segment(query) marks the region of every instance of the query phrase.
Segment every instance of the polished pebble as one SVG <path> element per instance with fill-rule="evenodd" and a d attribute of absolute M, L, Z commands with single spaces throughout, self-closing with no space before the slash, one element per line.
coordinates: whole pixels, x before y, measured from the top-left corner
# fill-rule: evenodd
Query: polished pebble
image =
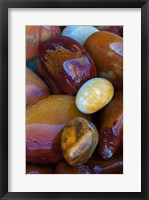
<path fill-rule="evenodd" d="M 96 77 L 96 68 L 92 60 L 92 59 L 88 53 L 85 48 L 72 38 L 62 36 L 60 37 L 56 37 L 45 41 L 40 44 L 38 49 L 39 59 L 42 65 L 41 70 L 42 76 L 45 81 L 49 86 L 54 94 L 73 94 L 75 95 L 81 86 L 88 80 L 92 78 Z"/>
<path fill-rule="evenodd" d="M 67 26 L 62 32 L 62 36 L 67 36 L 71 38 L 76 40 L 77 41 L 81 44 L 83 45 L 86 39 L 92 34 L 96 32 L 98 32 L 100 31 L 96 28 L 92 26 Z"/>
<path fill-rule="evenodd" d="M 92 155 L 98 143 L 99 135 L 97 130 L 94 124 L 87 120 L 81 117 L 77 117 L 67 122 L 65 126 L 62 131 L 61 140 L 61 146 L 63 154 L 64 157 L 67 162 L 68 163 L 73 166 L 77 166 L 85 163 Z"/>
<path fill-rule="evenodd" d="M 106 159 L 106 161 L 104 160 L 98 156 L 99 157 L 94 157 L 90 159 L 87 163 L 87 164 L 93 172 L 93 173 L 98 174 L 123 174 L 123 157 L 121 154 L 114 157 L 107 161 Z"/>
<path fill-rule="evenodd" d="M 95 78 L 91 79 L 84 84 L 82 86 L 79 90 L 76 96 L 76 105 L 78 109 L 82 112 L 87 114 L 91 114 L 96 112 L 108 104 L 111 100 L 114 94 L 114 90 L 113 86 L 110 81 L 107 80 L 103 78 Z"/>
<path fill-rule="evenodd" d="M 85 47 L 90 54 L 95 64 L 97 69 L 97 73 L 98 77 L 101 77 L 107 79 L 111 82 L 112 82 L 116 90 L 117 89 L 122 89 L 123 85 L 123 38 L 117 35 L 105 31 L 101 31 L 91 35 L 85 42 Z"/>
<path fill-rule="evenodd" d="M 50 94 L 50 90 L 44 81 L 36 74 L 31 70 L 28 68 L 26 68 L 26 106 L 30 106 L 36 103 L 40 100 L 46 97 Z"/>
<path fill-rule="evenodd" d="M 111 102 L 101 111 L 98 123 L 98 127 L 100 138 L 100 144 L 98 149 L 99 151 L 99 153 L 102 158 L 107 160 L 114 156 L 118 151 L 122 149 L 123 145 L 123 92 L 121 91 L 117 91 L 119 92 L 115 92 L 115 94 Z"/>

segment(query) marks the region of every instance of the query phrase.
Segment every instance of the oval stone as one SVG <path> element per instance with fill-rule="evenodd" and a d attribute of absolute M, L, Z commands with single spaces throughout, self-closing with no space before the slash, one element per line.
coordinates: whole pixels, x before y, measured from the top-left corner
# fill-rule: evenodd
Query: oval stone
<path fill-rule="evenodd" d="M 87 162 L 87 161 L 92 155 L 98 143 L 99 137 L 98 131 L 97 130 L 94 124 L 87 120 L 83 118 L 79 117 L 75 118 L 71 119 L 73 120 L 68 121 L 62 131 L 61 140 L 61 146 L 63 154 L 64 157 L 67 162 L 68 163 L 73 166 L 78 166 Z"/>
<path fill-rule="evenodd" d="M 41 72 L 44 79 L 55 94 L 76 94 L 78 90 L 81 86 L 83 83 L 92 78 L 96 77 L 96 69 L 91 57 L 90 56 L 83 46 L 82 46 L 76 41 L 68 37 L 57 37 L 48 40 L 44 42 L 39 46 L 38 50 L 40 61 L 42 65 Z"/>
<path fill-rule="evenodd" d="M 76 96 L 76 105 L 78 109 L 82 112 L 87 114 L 91 114 L 96 112 L 102 108 L 110 102 L 114 94 L 114 90 L 113 86 L 108 80 L 101 78 L 95 78 L 88 81 L 84 84 L 82 86 L 79 90 Z"/>
<path fill-rule="evenodd" d="M 85 47 L 92 57 L 97 68 L 97 71 L 98 77 L 102 77 L 112 82 L 116 90 L 117 89 L 122 89 L 123 85 L 123 38 L 114 34 L 108 32 L 102 31 L 101 31 L 91 35 L 86 41 L 85 43 Z"/>

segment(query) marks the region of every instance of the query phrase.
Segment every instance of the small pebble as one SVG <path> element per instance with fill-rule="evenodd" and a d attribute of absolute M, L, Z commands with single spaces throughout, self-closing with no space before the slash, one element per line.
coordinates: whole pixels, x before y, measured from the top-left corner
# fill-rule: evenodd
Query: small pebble
<path fill-rule="evenodd" d="M 76 117 L 78 118 L 73 118 L 73 119 L 67 122 L 61 133 L 61 146 L 63 154 L 64 157 L 68 164 L 72 165 L 73 166 L 78 166 L 83 164 L 88 161 L 88 160 L 92 155 L 98 143 L 99 137 L 98 132 L 94 124 L 91 122 L 81 117 Z"/>
<path fill-rule="evenodd" d="M 76 96 L 76 105 L 77 107 L 82 113 L 91 114 L 96 112 L 108 104 L 111 100 L 114 94 L 114 88 L 110 81 L 107 80 L 103 78 L 94 78 L 92 79 L 91 79 L 82 85 L 78 92 Z"/>

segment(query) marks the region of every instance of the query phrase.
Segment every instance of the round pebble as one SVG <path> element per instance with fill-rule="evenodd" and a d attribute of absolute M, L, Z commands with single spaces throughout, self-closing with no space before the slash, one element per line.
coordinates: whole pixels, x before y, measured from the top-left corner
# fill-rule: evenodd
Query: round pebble
<path fill-rule="evenodd" d="M 68 164 L 72 165 L 73 166 L 78 166 L 88 161 L 88 160 L 92 155 L 98 143 L 99 137 L 98 131 L 97 130 L 94 124 L 87 120 L 81 117 L 76 117 L 78 118 L 73 118 L 73 119 L 67 122 L 61 133 L 61 146 L 63 155 Z"/>
<path fill-rule="evenodd" d="M 78 92 L 76 96 L 76 105 L 77 107 L 82 113 L 91 114 L 96 112 L 108 104 L 111 100 L 114 94 L 114 88 L 110 81 L 107 80 L 103 78 L 94 78 L 92 79 L 91 79 L 82 85 Z"/>

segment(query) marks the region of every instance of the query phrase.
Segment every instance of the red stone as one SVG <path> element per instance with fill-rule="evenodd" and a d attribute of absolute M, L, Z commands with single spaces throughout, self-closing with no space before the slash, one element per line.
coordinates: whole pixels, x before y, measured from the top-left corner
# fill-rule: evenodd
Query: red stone
<path fill-rule="evenodd" d="M 100 30 L 101 31 L 107 31 L 113 33 L 122 37 L 123 37 L 123 26 L 97 26 L 96 28 Z"/>
<path fill-rule="evenodd" d="M 122 91 L 120 91 L 116 93 L 112 101 L 102 110 L 99 120 L 99 153 L 103 159 L 109 159 L 114 155 L 120 150 L 122 149 L 123 145 L 123 95 Z"/>
<path fill-rule="evenodd" d="M 50 88 L 52 88 L 53 93 L 60 94 L 76 94 L 78 90 L 82 85 L 83 83 L 92 78 L 96 76 L 96 69 L 94 64 L 90 56 L 84 48 L 84 47 L 79 44 L 79 43 L 72 39 L 67 37 L 57 37 L 48 40 L 40 44 L 39 48 L 38 49 L 39 56 L 42 66 L 42 75 L 44 79 L 48 84 Z"/>

